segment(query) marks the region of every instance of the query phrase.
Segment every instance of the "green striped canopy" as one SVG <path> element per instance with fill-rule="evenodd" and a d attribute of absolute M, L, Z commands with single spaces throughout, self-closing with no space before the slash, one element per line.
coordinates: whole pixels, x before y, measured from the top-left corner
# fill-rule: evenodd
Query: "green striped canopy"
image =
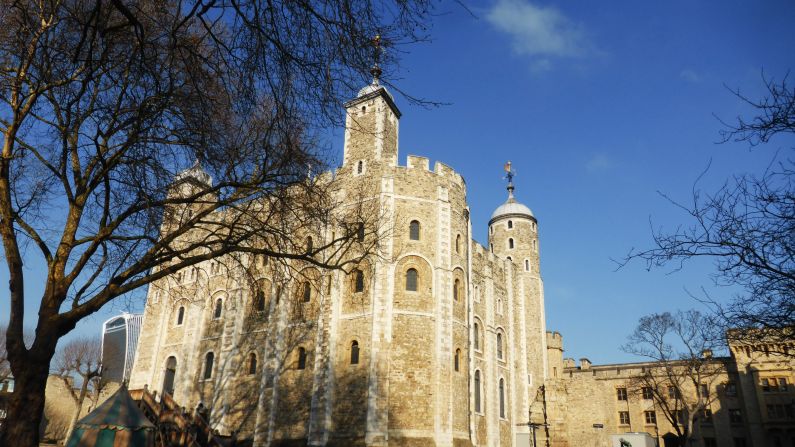
<path fill-rule="evenodd" d="M 102 404 L 78 422 L 72 434 L 67 443 L 67 447 L 154 447 L 155 433 L 155 427 L 135 404 L 125 387 L 123 386 Z"/>

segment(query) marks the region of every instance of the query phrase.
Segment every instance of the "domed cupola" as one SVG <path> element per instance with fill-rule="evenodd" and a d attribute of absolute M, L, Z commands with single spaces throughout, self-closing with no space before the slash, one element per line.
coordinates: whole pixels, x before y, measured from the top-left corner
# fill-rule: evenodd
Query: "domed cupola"
<path fill-rule="evenodd" d="M 505 166 L 508 182 L 507 190 L 508 194 L 508 199 L 494 211 L 489 222 L 489 243 L 490 251 L 501 258 L 509 259 L 514 263 L 520 265 L 522 270 L 526 272 L 538 272 L 538 243 L 537 220 L 530 208 L 516 200 L 514 193 L 514 186 L 512 181 L 514 174 L 511 168 L 511 164 L 509 161 Z"/>
<path fill-rule="evenodd" d="M 536 220 L 530 208 L 523 204 L 518 202 L 513 195 L 512 190 L 507 200 L 494 211 L 489 222 L 490 225 L 497 220 L 504 218 L 516 217 L 525 218 Z"/>
<path fill-rule="evenodd" d="M 508 199 L 494 211 L 489 222 L 489 226 L 497 220 L 516 217 L 536 220 L 535 217 L 530 208 L 516 200 L 514 194 L 514 187 L 512 180 L 514 174 L 511 170 L 511 162 L 508 162 L 505 168 L 507 172 L 508 184 L 507 188 L 508 192 Z"/>

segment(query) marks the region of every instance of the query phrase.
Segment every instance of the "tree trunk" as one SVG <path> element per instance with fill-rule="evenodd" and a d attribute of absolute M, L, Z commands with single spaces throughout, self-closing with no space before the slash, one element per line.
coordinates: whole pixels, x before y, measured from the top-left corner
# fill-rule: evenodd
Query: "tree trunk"
<path fill-rule="evenodd" d="M 39 447 L 40 428 L 45 402 L 45 392 L 50 361 L 46 359 L 40 359 L 31 354 L 27 359 L 15 362 L 19 366 L 14 368 L 14 392 L 9 395 L 7 417 L 0 438 L 0 446 L 31 447 Z"/>
<path fill-rule="evenodd" d="M 64 439 L 64 445 L 67 443 L 73 431 L 80 416 L 87 391 L 88 381 L 84 376 L 83 378 L 83 382 L 79 396 L 76 402 L 77 407 L 71 419 L 66 435 Z"/>

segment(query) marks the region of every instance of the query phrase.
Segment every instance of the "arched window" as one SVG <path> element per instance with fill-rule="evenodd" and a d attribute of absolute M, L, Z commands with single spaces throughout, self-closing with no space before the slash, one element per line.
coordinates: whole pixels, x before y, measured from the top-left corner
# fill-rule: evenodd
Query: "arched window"
<path fill-rule="evenodd" d="M 460 250 L 461 238 L 460 234 L 456 236 L 455 245 L 455 251 L 460 254 Z"/>
<path fill-rule="evenodd" d="M 357 229 L 357 240 L 360 242 L 364 241 L 365 237 L 365 230 L 364 225 L 363 223 L 359 223 Z"/>
<path fill-rule="evenodd" d="M 265 293 L 264 291 L 260 289 L 261 290 L 257 290 L 255 297 L 254 303 L 254 307 L 255 311 L 260 312 L 264 312 L 265 310 Z"/>
<path fill-rule="evenodd" d="M 307 357 L 307 353 L 304 347 L 299 347 L 298 350 L 297 369 L 302 370 L 306 369 Z"/>
<path fill-rule="evenodd" d="M 475 321 L 474 326 L 473 343 L 475 351 L 480 349 L 480 328 L 479 324 Z"/>
<path fill-rule="evenodd" d="M 537 251 L 537 241 L 535 240 L 533 240 L 533 247 L 534 251 Z"/>
<path fill-rule="evenodd" d="M 514 249 L 514 242 L 513 238 L 509 238 L 508 243 L 509 241 L 509 249 Z"/>
<path fill-rule="evenodd" d="M 357 174 L 362 174 L 363 170 L 363 161 L 359 160 L 357 164 Z"/>
<path fill-rule="evenodd" d="M 248 375 L 252 375 L 256 374 L 257 370 L 257 357 L 255 353 L 250 353 L 248 359 Z"/>
<path fill-rule="evenodd" d="M 497 332 L 497 355 L 498 359 L 503 359 L 503 340 L 502 333 Z"/>
<path fill-rule="evenodd" d="M 407 291 L 418 291 L 418 274 L 417 269 L 411 268 L 406 271 L 406 287 L 405 287 Z"/>
<path fill-rule="evenodd" d="M 313 240 L 311 236 L 310 236 L 306 238 L 306 252 L 307 254 L 311 254 L 313 249 Z"/>
<path fill-rule="evenodd" d="M 165 368 L 163 385 L 162 390 L 163 393 L 173 395 L 174 391 L 174 384 L 176 372 L 177 362 L 176 358 L 173 356 L 171 356 L 167 359 Z"/>
<path fill-rule="evenodd" d="M 526 271 L 530 271 L 530 265 L 529 260 L 525 260 L 525 269 Z"/>
<path fill-rule="evenodd" d="M 476 370 L 474 377 L 474 394 L 475 411 L 480 413 L 481 409 L 481 374 L 479 370 Z"/>
<path fill-rule="evenodd" d="M 505 394 L 504 379 L 501 378 L 499 382 L 499 413 L 501 418 L 505 418 Z"/>
<path fill-rule="evenodd" d="M 212 376 L 214 360 L 214 352 L 208 352 L 205 357 L 205 360 L 203 376 L 204 379 L 210 379 Z"/>
<path fill-rule="evenodd" d="M 409 235 L 411 240 L 420 240 L 420 223 L 416 220 L 414 220 L 410 222 Z"/>
<path fill-rule="evenodd" d="M 513 228 L 513 224 L 512 220 L 508 220 L 507 224 L 507 228 L 510 229 L 512 229 Z"/>
<path fill-rule="evenodd" d="M 354 340 L 351 344 L 351 351 L 350 364 L 354 365 L 359 363 L 359 346 L 358 341 Z"/>
<path fill-rule="evenodd" d="M 355 289 L 354 287 L 355 292 L 363 292 L 364 290 L 364 275 L 362 271 L 357 269 L 356 271 L 355 269 Z"/>
<path fill-rule="evenodd" d="M 309 283 L 310 282 L 304 282 L 302 286 L 302 290 L 303 302 L 310 302 L 311 300 L 311 287 Z"/>
<path fill-rule="evenodd" d="M 213 316 L 214 319 L 218 319 L 221 317 L 222 313 L 223 306 L 223 302 L 221 298 L 218 298 L 216 301 Z"/>
<path fill-rule="evenodd" d="M 453 289 L 453 297 L 456 302 L 459 298 L 459 293 L 460 283 L 459 279 L 455 279 Z"/>
<path fill-rule="evenodd" d="M 461 351 L 460 349 L 456 349 L 454 357 L 454 369 L 457 373 L 458 372 L 460 367 L 460 359 Z"/>
<path fill-rule="evenodd" d="M 184 316 L 185 310 L 184 306 L 180 306 L 177 313 L 177 317 L 176 324 L 178 325 L 182 325 L 184 320 Z"/>

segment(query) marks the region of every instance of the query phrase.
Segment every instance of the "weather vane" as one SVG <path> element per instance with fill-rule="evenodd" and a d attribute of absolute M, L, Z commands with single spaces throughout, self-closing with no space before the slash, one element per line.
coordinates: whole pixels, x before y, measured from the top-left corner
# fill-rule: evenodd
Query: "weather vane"
<path fill-rule="evenodd" d="M 508 181 L 508 185 L 507 187 L 509 194 L 509 198 L 513 198 L 514 185 L 513 184 L 513 178 L 515 174 L 515 170 L 513 172 L 511 160 L 504 164 L 504 169 L 506 173 L 505 177 Z"/>
<path fill-rule="evenodd" d="M 370 41 L 373 47 L 373 55 L 374 63 L 370 71 L 373 77 L 373 84 L 378 86 L 379 81 L 382 71 L 379 65 L 380 60 L 382 51 L 381 44 L 381 38 L 380 34 L 376 34 L 374 38 Z"/>

